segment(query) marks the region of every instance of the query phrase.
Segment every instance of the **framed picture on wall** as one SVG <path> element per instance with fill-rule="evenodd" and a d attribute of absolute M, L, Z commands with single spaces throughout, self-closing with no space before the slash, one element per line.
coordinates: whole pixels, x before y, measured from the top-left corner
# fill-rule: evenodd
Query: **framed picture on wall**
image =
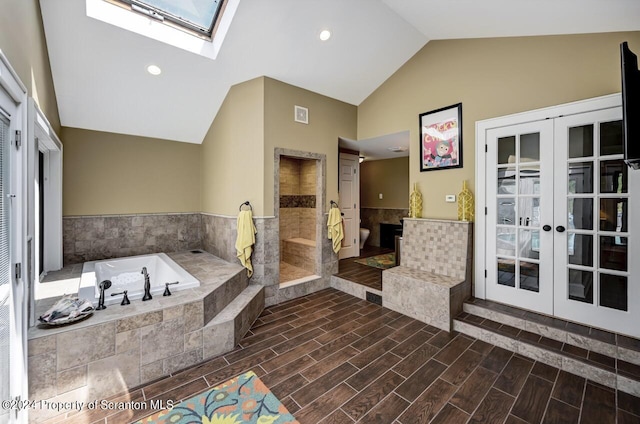
<path fill-rule="evenodd" d="M 427 171 L 462 167 L 462 102 L 454 105 L 419 114 L 420 136 L 420 172 Z"/>

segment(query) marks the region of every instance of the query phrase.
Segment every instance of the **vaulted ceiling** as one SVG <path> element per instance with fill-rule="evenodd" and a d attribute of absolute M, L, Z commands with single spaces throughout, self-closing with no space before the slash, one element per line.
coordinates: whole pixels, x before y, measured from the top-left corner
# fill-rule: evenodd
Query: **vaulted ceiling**
<path fill-rule="evenodd" d="M 360 103 L 430 40 L 640 30 L 640 0 L 267 0 L 228 0 L 226 13 L 228 30 L 211 58 L 193 51 L 210 49 L 206 45 L 188 51 L 90 16 L 103 7 L 117 7 L 98 0 L 40 0 L 41 8 L 61 122 L 65 126 L 136 135 L 193 143 L 202 142 L 230 86 L 263 75 L 356 105 Z M 128 11 L 131 16 L 121 20 L 156 30 L 161 23 Z M 145 69 L 150 63 L 162 67 L 161 76 L 151 76 Z M 318 34 L 328 28 L 333 34 L 328 41 L 319 41 Z"/>

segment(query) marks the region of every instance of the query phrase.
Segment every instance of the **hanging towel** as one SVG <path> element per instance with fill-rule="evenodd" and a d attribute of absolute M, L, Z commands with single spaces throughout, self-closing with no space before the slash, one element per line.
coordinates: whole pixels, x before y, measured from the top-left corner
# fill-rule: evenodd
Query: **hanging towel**
<path fill-rule="evenodd" d="M 329 212 L 327 225 L 328 227 L 328 238 L 333 240 L 333 249 L 335 253 L 338 253 L 341 247 L 341 243 L 344 237 L 344 232 L 342 222 L 342 218 L 340 210 L 336 207 L 332 207 Z"/>
<path fill-rule="evenodd" d="M 255 243 L 255 235 L 257 231 L 253 223 L 252 214 L 252 210 L 241 210 L 237 218 L 237 237 L 235 247 L 237 252 L 237 256 L 244 267 L 247 268 L 247 274 L 250 279 L 253 273 L 253 269 L 251 261 L 252 248 Z"/>

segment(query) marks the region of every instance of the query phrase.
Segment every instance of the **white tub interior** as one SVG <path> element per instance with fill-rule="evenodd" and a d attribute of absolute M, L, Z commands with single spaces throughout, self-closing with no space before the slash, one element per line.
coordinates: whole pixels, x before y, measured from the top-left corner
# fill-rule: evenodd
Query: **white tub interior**
<path fill-rule="evenodd" d="M 154 298 L 163 295 L 166 283 L 179 283 L 169 286 L 172 292 L 198 287 L 200 282 L 176 263 L 164 253 L 144 255 L 98 261 L 84 262 L 78 296 L 91 300 L 96 306 L 99 298 L 99 283 L 105 280 L 109 280 L 113 283 L 110 288 L 105 291 L 105 305 L 121 302 L 122 296 L 111 297 L 111 293 L 119 293 L 127 289 L 129 298 L 132 302 L 143 297 L 144 291 L 144 276 L 141 268 L 146 267 L 149 275 L 151 287 L 151 293 Z"/>

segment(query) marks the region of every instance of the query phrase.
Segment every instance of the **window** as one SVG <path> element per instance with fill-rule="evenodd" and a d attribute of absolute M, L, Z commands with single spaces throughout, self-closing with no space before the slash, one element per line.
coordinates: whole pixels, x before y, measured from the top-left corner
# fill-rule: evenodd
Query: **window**
<path fill-rule="evenodd" d="M 132 10 L 146 15 L 152 18 L 184 28 L 207 37 L 212 37 L 213 31 L 220 14 L 224 0 L 184 0 L 180 1 L 168 0 L 117 0 L 123 3 L 130 5 Z"/>

